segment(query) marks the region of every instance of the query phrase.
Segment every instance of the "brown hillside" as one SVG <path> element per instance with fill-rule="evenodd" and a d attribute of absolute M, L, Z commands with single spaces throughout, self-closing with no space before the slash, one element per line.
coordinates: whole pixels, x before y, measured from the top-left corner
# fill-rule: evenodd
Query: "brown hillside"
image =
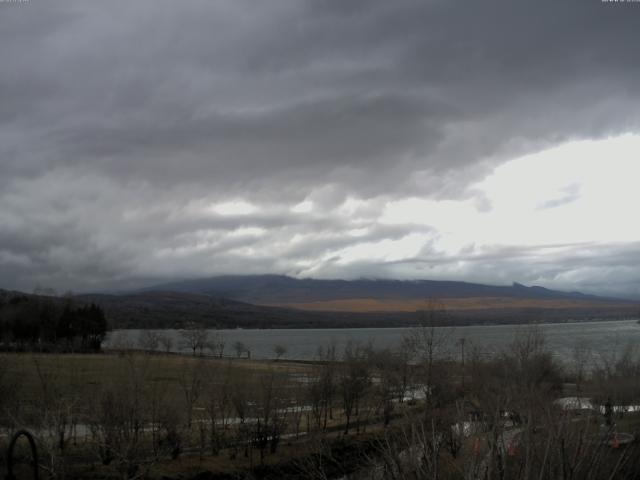
<path fill-rule="evenodd" d="M 609 308 L 629 308 L 630 304 L 585 300 L 559 299 L 525 299 L 502 297 L 472 297 L 468 298 L 454 298 L 438 299 L 439 303 L 444 305 L 447 309 L 451 310 L 516 309 L 529 308 L 552 309 L 562 309 L 591 308 L 595 310 Z M 336 300 L 297 303 L 283 303 L 271 306 L 277 306 L 309 311 L 342 312 L 360 312 L 364 313 L 385 312 L 414 312 L 429 308 L 430 300 L 424 299 L 389 299 L 355 298 Z"/>

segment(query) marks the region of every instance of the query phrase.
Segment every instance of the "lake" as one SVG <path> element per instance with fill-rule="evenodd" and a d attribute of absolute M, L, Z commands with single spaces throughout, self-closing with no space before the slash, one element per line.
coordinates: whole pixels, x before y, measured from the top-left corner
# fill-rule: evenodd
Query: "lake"
<path fill-rule="evenodd" d="M 336 344 L 338 353 L 349 340 L 365 343 L 371 342 L 376 348 L 396 348 L 400 346 L 404 337 L 410 332 L 411 328 L 356 328 L 352 329 L 232 329 L 210 330 L 210 336 L 216 333 L 223 335 L 226 343 L 225 356 L 234 355 L 233 344 L 240 341 L 250 350 L 252 359 L 274 358 L 274 346 L 283 345 L 287 350 L 284 358 L 303 360 L 312 360 L 320 347 Z M 560 361 L 571 362 L 576 345 L 588 346 L 593 353 L 593 359 L 612 359 L 629 345 L 640 345 L 640 325 L 636 320 L 538 324 L 545 337 L 548 348 Z M 489 325 L 482 326 L 438 327 L 438 333 L 447 339 L 449 355 L 457 355 L 459 351 L 458 340 L 464 338 L 467 353 L 474 349 L 485 355 L 491 355 L 501 351 L 511 343 L 518 332 L 522 332 L 528 327 L 523 325 Z M 109 334 L 103 345 L 106 348 L 136 348 L 141 330 L 115 330 Z M 154 330 L 173 339 L 173 351 L 186 353 L 190 350 L 183 345 L 180 330 Z"/>

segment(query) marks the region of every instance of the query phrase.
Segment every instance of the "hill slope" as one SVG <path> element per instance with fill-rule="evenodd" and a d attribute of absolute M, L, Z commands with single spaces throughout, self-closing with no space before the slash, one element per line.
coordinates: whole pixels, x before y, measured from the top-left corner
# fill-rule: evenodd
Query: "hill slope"
<path fill-rule="evenodd" d="M 212 328 L 326 328 L 385 326 L 403 326 L 415 323 L 415 314 L 400 313 L 394 314 L 375 314 L 342 312 L 308 312 L 287 308 L 254 305 L 204 294 L 164 291 L 147 291 L 132 294 L 114 295 L 88 294 L 75 297 L 80 302 L 98 304 L 103 308 L 113 328 L 181 328 L 192 322 Z"/>
<path fill-rule="evenodd" d="M 181 328 L 192 321 L 211 328 L 334 328 L 357 327 L 395 327 L 415 325 L 420 322 L 421 315 L 415 311 L 430 307 L 424 300 L 396 299 L 383 300 L 361 299 L 349 299 L 315 302 L 305 305 L 290 304 L 291 308 L 256 305 L 206 294 L 164 291 L 146 291 L 115 295 L 93 294 L 75 296 L 72 300 L 78 303 L 96 303 L 104 309 L 111 328 Z M 445 298 L 442 302 L 447 314 L 437 314 L 435 319 L 438 324 L 495 324 L 600 319 L 617 319 L 637 316 L 640 306 L 636 303 L 627 302 L 619 303 L 589 299 L 539 299 L 480 297 L 463 298 Z M 35 297 L 34 295 L 0 290 L 0 303 L 16 295 Z M 66 299 L 47 297 L 61 306 Z"/>
<path fill-rule="evenodd" d="M 181 292 L 150 291 L 124 295 L 83 295 L 75 298 L 82 302 L 95 302 L 104 309 L 113 328 L 181 328 L 189 322 L 195 322 L 208 327 L 231 328 L 319 328 L 396 327 L 416 325 L 422 320 L 419 311 L 423 306 L 409 302 L 409 308 L 392 310 L 376 309 L 334 309 L 326 308 L 326 302 L 321 302 L 325 307 L 301 309 L 256 305 L 206 295 Z M 565 300 L 559 305 L 557 300 L 534 300 L 525 305 L 518 299 L 499 308 L 489 305 L 470 304 L 461 309 L 458 298 L 443 301 L 446 312 L 435 312 L 434 318 L 437 324 L 444 325 L 525 323 L 529 322 L 627 318 L 637 313 L 639 305 L 571 300 Z"/>
<path fill-rule="evenodd" d="M 337 280 L 297 279 L 285 276 L 271 275 L 256 275 L 254 276 L 221 276 L 212 278 L 169 283 L 153 287 L 148 290 L 161 290 L 205 294 L 223 297 L 250 303 L 267 305 L 300 304 L 359 299 L 374 299 L 380 301 L 424 300 L 428 298 L 437 299 L 472 298 L 492 298 L 546 300 L 568 300 L 609 301 L 613 300 L 575 292 L 560 292 L 536 286 L 529 287 L 515 283 L 510 286 L 495 286 L 463 282 L 423 280 L 415 281 L 383 280 L 355 280 L 351 281 Z"/>

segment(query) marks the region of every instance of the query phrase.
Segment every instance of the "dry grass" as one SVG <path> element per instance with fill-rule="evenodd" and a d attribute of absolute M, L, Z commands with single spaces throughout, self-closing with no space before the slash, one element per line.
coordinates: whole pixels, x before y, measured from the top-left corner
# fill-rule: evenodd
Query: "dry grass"
<path fill-rule="evenodd" d="M 443 306 L 450 310 L 515 309 L 530 308 L 553 309 L 565 309 L 588 308 L 592 309 L 613 308 L 628 308 L 629 304 L 620 304 L 612 302 L 608 302 L 581 300 L 570 300 L 523 299 L 504 297 L 469 297 L 467 298 L 447 298 L 438 300 Z M 355 298 L 336 300 L 272 305 L 310 311 L 343 312 L 362 312 L 366 313 L 389 312 L 413 312 L 428 309 L 433 303 L 426 299 L 390 299 Z"/>
<path fill-rule="evenodd" d="M 276 361 L 202 357 L 179 355 L 133 353 L 119 354 L 114 352 L 102 354 L 60 354 L 8 353 L 0 354 L 0 369 L 3 373 L 3 384 L 15 386 L 14 393 L 18 393 L 22 399 L 28 402 L 41 398 L 45 385 L 54 385 L 62 391 L 75 391 L 88 397 L 99 391 L 101 387 L 125 385 L 131 378 L 132 369 L 139 373 L 147 385 L 158 384 L 164 389 L 169 397 L 180 398 L 182 394 L 179 381 L 187 372 L 198 369 L 207 376 L 210 372 L 212 377 L 221 377 L 223 373 L 234 378 L 242 378 L 249 382 L 259 378 L 266 370 L 278 374 L 300 373 L 310 369 L 308 365 L 284 361 Z"/>

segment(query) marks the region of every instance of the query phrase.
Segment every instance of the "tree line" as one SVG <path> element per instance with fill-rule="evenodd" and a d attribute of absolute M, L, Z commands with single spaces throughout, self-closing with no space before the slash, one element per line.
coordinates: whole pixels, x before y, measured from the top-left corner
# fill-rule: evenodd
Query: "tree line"
<path fill-rule="evenodd" d="M 107 319 L 101 307 L 93 303 L 86 305 L 75 305 L 70 297 L 62 299 L 51 297 L 18 295 L 0 299 L 0 345 L 4 351 L 31 351 L 82 352 L 99 351 L 108 329 Z"/>

